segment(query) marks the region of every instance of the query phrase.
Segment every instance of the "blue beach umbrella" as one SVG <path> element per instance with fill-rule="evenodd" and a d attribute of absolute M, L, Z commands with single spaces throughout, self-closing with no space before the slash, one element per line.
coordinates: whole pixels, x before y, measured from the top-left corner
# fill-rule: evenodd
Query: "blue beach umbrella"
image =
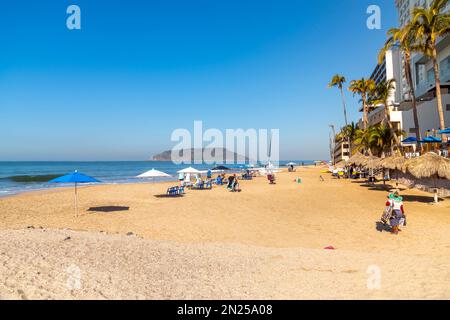
<path fill-rule="evenodd" d="M 406 138 L 406 139 L 401 142 L 403 143 L 416 143 L 418 141 L 417 138 L 413 137 L 410 137 Z"/>
<path fill-rule="evenodd" d="M 100 181 L 96 179 L 78 172 L 77 169 L 75 172 L 59 177 L 49 181 L 49 183 L 74 183 L 75 189 L 75 204 L 76 214 L 78 217 L 78 207 L 77 188 L 77 184 L 80 183 L 99 183 Z"/>
<path fill-rule="evenodd" d="M 449 128 L 442 130 L 437 133 L 441 134 L 450 134 L 450 128 Z"/>
<path fill-rule="evenodd" d="M 442 139 L 440 138 L 435 137 L 432 136 L 424 138 L 421 142 L 424 143 L 442 143 Z"/>

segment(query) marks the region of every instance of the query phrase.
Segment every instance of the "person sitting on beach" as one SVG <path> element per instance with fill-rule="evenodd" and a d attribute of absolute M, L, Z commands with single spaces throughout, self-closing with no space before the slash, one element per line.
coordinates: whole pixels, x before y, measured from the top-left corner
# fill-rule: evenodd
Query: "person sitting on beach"
<path fill-rule="evenodd" d="M 241 190 L 240 191 L 240 186 L 237 178 L 236 177 L 233 181 L 232 187 L 231 191 L 234 192 L 240 192 Z"/>
<path fill-rule="evenodd" d="M 228 183 L 227 187 L 228 189 L 232 189 L 234 178 L 235 180 L 235 176 L 233 175 L 232 175 L 228 177 Z"/>
<path fill-rule="evenodd" d="M 392 209 L 392 213 L 390 218 L 391 232 L 394 234 L 398 234 L 399 230 L 400 232 L 402 230 L 399 228 L 404 226 L 406 222 L 406 217 L 404 209 L 403 200 L 404 199 L 400 196 L 398 191 L 396 191 L 389 195 L 387 203 L 386 201 L 386 206 L 390 206 Z"/>

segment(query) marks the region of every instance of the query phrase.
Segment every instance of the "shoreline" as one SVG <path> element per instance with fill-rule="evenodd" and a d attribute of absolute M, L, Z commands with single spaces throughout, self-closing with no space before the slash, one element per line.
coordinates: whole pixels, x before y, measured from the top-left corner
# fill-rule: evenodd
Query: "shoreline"
<path fill-rule="evenodd" d="M 148 183 L 151 184 L 178 183 L 178 179 L 176 177 L 168 178 L 162 181 L 153 181 L 142 179 L 136 179 L 136 177 L 130 177 L 125 179 L 135 180 L 134 181 L 124 182 L 105 182 L 93 184 L 78 184 L 78 188 L 81 188 L 91 186 L 114 185 L 144 184 Z M 70 189 L 72 186 L 63 186 L 53 185 L 52 187 L 42 188 L 27 190 L 23 190 L 12 193 L 1 194 L 2 190 L 0 190 L 0 199 L 3 198 L 17 196 L 23 194 L 27 194 L 37 192 L 52 192 L 53 190 L 64 189 Z M 308 164 L 310 165 L 299 166 L 296 168 L 315 168 L 315 165 Z M 228 174 L 238 173 L 239 169 L 228 171 Z M 280 171 L 285 172 L 287 167 L 285 166 L 280 166 Z M 42 162 L 48 162 L 47 160 Z M 110 162 L 116 162 L 115 160 Z M 141 162 L 140 160 L 135 162 Z M 161 160 L 156 162 L 162 162 Z M 227 172 L 224 173 L 227 175 Z"/>

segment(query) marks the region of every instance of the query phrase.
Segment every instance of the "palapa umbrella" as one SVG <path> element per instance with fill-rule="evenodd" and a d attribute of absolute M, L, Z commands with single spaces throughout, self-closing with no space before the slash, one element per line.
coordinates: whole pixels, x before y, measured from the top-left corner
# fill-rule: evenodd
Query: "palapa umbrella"
<path fill-rule="evenodd" d="M 419 179 L 424 178 L 433 178 L 435 185 L 436 190 L 434 196 L 435 202 L 438 202 L 437 189 L 436 181 L 438 178 L 442 178 L 450 180 L 450 160 L 440 156 L 432 152 L 424 154 L 423 156 L 411 159 L 405 162 L 404 168 L 415 177 Z"/>
<path fill-rule="evenodd" d="M 366 167 L 368 166 L 369 162 L 377 159 L 377 157 L 373 156 L 363 156 L 359 160 L 358 159 L 356 164 L 361 166 Z"/>
<path fill-rule="evenodd" d="M 375 156 L 369 156 L 365 163 L 366 163 L 365 166 L 369 169 L 376 169 L 382 167 L 381 164 L 381 163 L 383 159 Z"/>
<path fill-rule="evenodd" d="M 388 157 L 382 160 L 380 164 L 381 164 L 382 167 L 393 170 L 402 170 L 404 164 L 406 160 L 403 156 L 399 155 L 393 155 L 395 156 Z"/>
<path fill-rule="evenodd" d="M 342 160 L 334 165 L 336 166 L 334 167 L 338 168 L 342 168 L 346 166 L 347 165 L 346 161 Z"/>
<path fill-rule="evenodd" d="M 403 166 L 406 161 L 406 160 L 403 156 L 396 154 L 396 155 L 385 158 L 380 161 L 380 166 L 384 168 L 392 170 L 396 170 L 396 178 L 397 182 L 396 183 L 398 187 L 398 171 L 402 171 Z"/>
<path fill-rule="evenodd" d="M 359 163 L 362 159 L 365 156 L 360 153 L 357 153 L 351 157 L 347 162 L 348 164 L 352 164 L 359 165 Z"/>
<path fill-rule="evenodd" d="M 78 216 L 78 203 L 77 188 L 77 184 L 82 183 L 99 183 L 100 181 L 96 179 L 83 174 L 78 172 L 79 171 L 75 170 L 74 173 L 68 174 L 54 179 L 49 181 L 49 183 L 74 183 L 75 202 L 75 206 L 76 216 Z"/>

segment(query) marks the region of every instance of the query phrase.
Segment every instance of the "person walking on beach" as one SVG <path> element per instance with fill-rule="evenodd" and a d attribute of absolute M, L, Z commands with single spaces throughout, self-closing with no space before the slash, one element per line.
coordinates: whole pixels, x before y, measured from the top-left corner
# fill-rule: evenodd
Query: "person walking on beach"
<path fill-rule="evenodd" d="M 390 218 L 391 232 L 394 234 L 398 234 L 401 229 L 399 228 L 404 226 L 406 222 L 406 217 L 404 209 L 403 199 L 400 195 L 398 191 L 395 191 L 395 192 L 389 195 L 386 205 L 391 207 L 392 211 L 392 214 Z"/>

